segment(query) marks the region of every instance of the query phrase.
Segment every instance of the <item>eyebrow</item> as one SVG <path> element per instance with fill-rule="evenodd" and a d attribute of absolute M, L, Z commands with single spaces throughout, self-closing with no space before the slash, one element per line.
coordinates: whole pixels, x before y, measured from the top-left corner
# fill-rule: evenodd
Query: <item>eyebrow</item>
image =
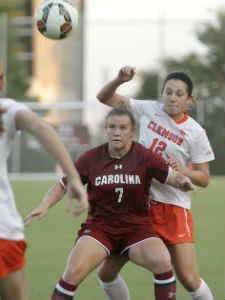
<path fill-rule="evenodd" d="M 175 91 L 185 91 L 181 88 L 177 88 L 179 89 L 175 89 Z M 166 87 L 165 90 L 169 89 L 172 90 L 174 89 L 170 87 Z"/>

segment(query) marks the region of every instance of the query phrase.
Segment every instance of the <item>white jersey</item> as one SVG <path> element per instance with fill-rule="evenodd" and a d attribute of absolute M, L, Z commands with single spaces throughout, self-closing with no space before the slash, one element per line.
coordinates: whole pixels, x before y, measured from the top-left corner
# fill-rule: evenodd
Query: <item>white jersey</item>
<path fill-rule="evenodd" d="M 183 120 L 176 122 L 163 110 L 163 103 L 156 101 L 130 99 L 132 111 L 136 119 L 140 125 L 140 135 L 139 142 L 147 148 L 151 148 L 153 152 L 157 153 L 167 160 L 167 154 L 175 158 L 179 163 L 185 167 L 188 167 L 190 163 L 202 163 L 210 161 L 214 159 L 214 155 L 205 131 L 196 121 L 186 114 Z M 150 198 L 157 201 L 183 207 L 187 209 L 191 209 L 191 203 L 190 192 L 183 192 L 166 184 L 162 184 L 153 179 L 150 192 Z"/>
<path fill-rule="evenodd" d="M 9 183 L 7 171 L 7 159 L 9 155 L 14 139 L 18 133 L 15 123 L 15 117 L 17 112 L 21 110 L 28 109 L 25 105 L 10 99 L 0 99 L 0 106 L 7 111 L 2 115 L 4 132 L 0 137 L 0 238 L 4 239 L 15 240 L 19 240 L 24 239 L 23 228 L 23 223 L 22 219 L 17 210 L 12 190 Z"/>

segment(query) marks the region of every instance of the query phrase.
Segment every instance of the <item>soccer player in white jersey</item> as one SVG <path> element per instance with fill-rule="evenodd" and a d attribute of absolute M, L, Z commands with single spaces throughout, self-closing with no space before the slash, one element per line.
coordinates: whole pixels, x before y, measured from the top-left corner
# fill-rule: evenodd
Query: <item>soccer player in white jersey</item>
<path fill-rule="evenodd" d="M 25 263 L 25 256 L 26 244 L 23 229 L 23 222 L 17 210 L 12 190 L 10 186 L 7 174 L 7 159 L 15 137 L 20 129 L 34 135 L 40 143 L 59 163 L 66 174 L 68 174 L 70 183 L 70 190 L 68 196 L 68 208 L 73 197 L 76 197 L 79 202 L 78 208 L 78 212 L 84 210 L 87 206 L 87 195 L 83 188 L 79 175 L 74 167 L 69 155 L 52 126 L 51 126 L 36 114 L 29 110 L 28 107 L 11 99 L 6 99 L 2 98 L 0 101 L 0 298 L 5 300 L 10 299 L 27 299 Z M 4 78 L 2 65 L 0 60 L 0 91 L 3 87 L 3 82 Z"/>
<path fill-rule="evenodd" d="M 136 70 L 128 65 L 120 69 L 116 77 L 105 85 L 99 92 L 97 96 L 100 102 L 113 107 L 118 107 L 126 105 L 133 113 L 140 125 L 140 135 L 139 142 L 146 147 L 159 154 L 166 159 L 172 168 L 180 171 L 191 179 L 193 183 L 198 186 L 205 187 L 209 184 L 210 179 L 209 166 L 208 162 L 214 159 L 214 155 L 205 131 L 199 124 L 186 113 L 186 108 L 194 99 L 192 94 L 193 86 L 191 79 L 187 74 L 180 72 L 175 72 L 168 75 L 164 82 L 162 92 L 162 102 L 146 100 L 145 101 L 130 99 L 117 93 L 117 89 L 120 85 L 133 79 Z M 169 249 L 178 279 L 190 294 L 193 300 L 209 300 L 213 299 L 210 289 L 203 279 L 199 276 L 195 254 L 195 250 L 193 232 L 193 222 L 190 211 L 191 205 L 190 193 L 178 191 L 173 188 L 154 181 L 151 188 L 150 195 L 151 205 L 150 214 L 154 228 L 161 237 Z M 117 276 L 119 271 L 126 262 L 124 258 L 118 256 L 110 257 L 100 266 L 99 271 L 100 283 L 106 293 L 110 299 L 129 299 L 129 292 L 127 287 L 121 276 Z M 187 167 L 192 163 L 192 169 Z"/>

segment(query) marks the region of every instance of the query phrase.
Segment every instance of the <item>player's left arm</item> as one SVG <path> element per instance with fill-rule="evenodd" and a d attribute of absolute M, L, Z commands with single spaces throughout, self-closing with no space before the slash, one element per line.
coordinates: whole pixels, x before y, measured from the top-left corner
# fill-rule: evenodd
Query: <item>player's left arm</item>
<path fill-rule="evenodd" d="M 168 159 L 167 161 L 172 168 L 177 171 L 182 173 L 184 175 L 188 176 L 195 185 L 203 187 L 207 187 L 209 185 L 210 179 L 209 163 L 207 162 L 197 164 L 195 163 L 192 164 L 192 169 L 183 167 L 179 162 L 172 157 L 168 155 L 167 154 Z"/>

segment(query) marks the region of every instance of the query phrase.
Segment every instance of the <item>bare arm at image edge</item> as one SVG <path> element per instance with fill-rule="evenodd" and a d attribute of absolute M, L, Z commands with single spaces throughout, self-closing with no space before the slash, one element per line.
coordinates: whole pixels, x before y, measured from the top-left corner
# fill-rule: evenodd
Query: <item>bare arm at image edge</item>
<path fill-rule="evenodd" d="M 40 117 L 36 114 L 31 111 L 26 110 L 22 110 L 17 113 L 16 118 L 16 125 L 18 130 L 22 130 L 27 132 L 35 136 L 38 141 L 58 162 L 67 176 L 69 181 L 67 196 L 67 204 L 66 209 L 69 210 L 71 205 L 72 198 L 77 198 L 77 199 L 83 207 L 83 209 L 87 209 L 87 195 L 85 191 L 81 182 L 80 177 L 65 147 L 59 138 L 54 128 Z"/>

